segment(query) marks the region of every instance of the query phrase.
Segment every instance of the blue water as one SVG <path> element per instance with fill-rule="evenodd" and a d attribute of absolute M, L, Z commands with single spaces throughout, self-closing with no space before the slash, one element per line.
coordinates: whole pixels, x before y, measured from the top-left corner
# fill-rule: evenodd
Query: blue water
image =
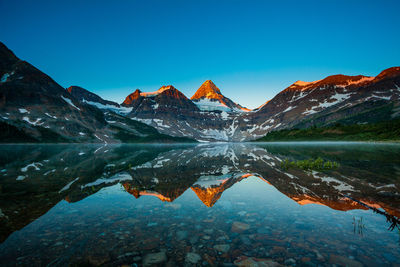
<path fill-rule="evenodd" d="M 291 265 L 329 266 L 333 265 L 369 266 L 396 265 L 400 259 L 400 232 L 397 223 L 400 212 L 399 199 L 400 174 L 400 146 L 372 144 L 221 144 L 173 146 L 153 145 L 124 145 L 100 147 L 92 145 L 38 146 L 1 146 L 0 172 L 1 190 L 1 229 L 0 262 L 2 266 L 26 265 L 33 266 L 54 265 L 149 265 L 238 265 L 251 262 Z M 286 169 L 281 167 L 282 160 L 316 159 L 338 162 L 339 168 L 305 171 L 297 167 Z"/>

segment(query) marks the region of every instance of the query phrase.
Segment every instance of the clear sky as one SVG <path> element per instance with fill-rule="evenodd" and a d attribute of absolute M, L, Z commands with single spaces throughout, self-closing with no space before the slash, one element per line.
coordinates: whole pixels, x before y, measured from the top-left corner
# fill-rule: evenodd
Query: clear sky
<path fill-rule="evenodd" d="M 382 69 L 400 65 L 400 1 L 353 1 L 329 0 L 307 1 L 238 1 L 234 0 L 222 1 L 193 0 L 175 1 L 127 1 L 38 1 L 0 0 L 0 39 L 21 58 L 29 62 L 49 75 L 64 87 L 79 85 L 108 99 L 120 102 L 138 87 L 143 91 L 156 91 L 160 86 L 172 84 L 190 98 L 205 80 L 212 79 L 224 95 L 245 106 L 254 109 L 297 80 L 311 81 L 320 79 L 332 74 L 365 75 L 376 76 Z"/>

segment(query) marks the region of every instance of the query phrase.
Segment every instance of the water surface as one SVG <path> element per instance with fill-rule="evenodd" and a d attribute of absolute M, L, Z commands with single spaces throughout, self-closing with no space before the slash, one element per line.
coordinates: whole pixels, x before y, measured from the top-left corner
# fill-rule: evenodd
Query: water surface
<path fill-rule="evenodd" d="M 397 224 L 400 213 L 400 146 L 393 144 L 327 143 L 281 143 L 275 144 L 137 145 L 5 145 L 0 148 L 0 265 L 5 266 L 23 265 L 36 266 L 62 266 L 70 264 L 104 265 L 115 266 L 127 264 L 192 265 L 223 265 L 257 263 L 291 265 L 328 266 L 335 265 L 362 266 L 394 265 L 400 262 L 400 232 Z M 339 167 L 335 169 L 305 171 L 298 168 L 281 168 L 281 162 L 287 159 L 291 161 L 319 158 L 340 163 Z"/>

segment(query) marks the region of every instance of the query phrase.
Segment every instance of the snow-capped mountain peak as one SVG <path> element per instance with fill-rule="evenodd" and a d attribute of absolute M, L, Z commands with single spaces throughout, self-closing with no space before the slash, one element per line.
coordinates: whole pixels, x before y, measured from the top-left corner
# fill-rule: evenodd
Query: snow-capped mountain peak
<path fill-rule="evenodd" d="M 200 110 L 208 111 L 212 111 L 217 110 L 229 112 L 238 112 L 249 111 L 249 109 L 245 108 L 229 99 L 223 95 L 220 90 L 211 80 L 205 81 L 191 98 L 192 101 L 197 105 Z"/>

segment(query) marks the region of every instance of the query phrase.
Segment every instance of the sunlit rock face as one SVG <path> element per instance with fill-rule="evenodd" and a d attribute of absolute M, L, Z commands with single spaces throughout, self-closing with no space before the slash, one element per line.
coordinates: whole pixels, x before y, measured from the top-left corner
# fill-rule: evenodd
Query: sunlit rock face
<path fill-rule="evenodd" d="M 233 102 L 233 101 L 223 95 L 220 90 L 211 80 L 206 80 L 191 98 L 192 101 L 197 105 L 200 110 L 208 111 L 212 111 L 217 110 L 228 112 L 246 112 L 251 110 L 245 108 L 238 104 Z"/>
<path fill-rule="evenodd" d="M 384 211 L 390 215 L 400 217 L 399 186 L 397 178 L 400 162 L 393 159 L 394 147 L 382 148 L 378 150 L 367 147 L 358 148 L 345 145 L 338 148 L 301 146 L 292 147 L 288 146 L 246 145 L 221 145 L 160 146 L 142 145 L 134 146 L 124 145 L 99 147 L 90 145 L 84 146 L 69 145 L 65 146 L 6 146 L 1 148 L 0 169 L 1 180 L 0 207 L 1 239 L 6 238 L 10 233 L 23 227 L 45 213 L 60 201 L 77 202 L 105 188 L 118 184 L 134 198 L 156 198 L 164 202 L 174 202 L 187 192 L 191 192 L 206 206 L 212 208 L 222 199 L 226 190 L 251 177 L 269 184 L 300 205 L 317 204 L 327 206 L 335 210 L 369 209 L 376 208 Z M 315 153 L 326 159 L 339 161 L 341 165 L 338 169 L 313 171 L 304 171 L 298 168 L 282 169 L 281 162 L 285 159 L 301 159 L 315 157 Z M 385 166 L 371 165 L 371 161 L 387 162 Z"/>

